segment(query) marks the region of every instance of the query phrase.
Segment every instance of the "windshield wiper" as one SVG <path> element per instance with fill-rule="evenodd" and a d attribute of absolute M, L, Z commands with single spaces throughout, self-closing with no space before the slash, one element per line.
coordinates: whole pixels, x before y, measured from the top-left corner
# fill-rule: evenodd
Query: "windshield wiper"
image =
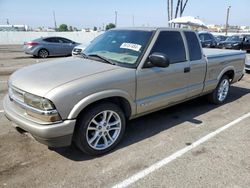
<path fill-rule="evenodd" d="M 90 57 L 96 57 L 106 62 L 107 63 L 114 65 L 116 65 L 116 63 L 100 55 L 96 54 L 88 54 L 87 57 L 89 56 Z M 85 53 L 85 55 L 86 55 L 86 54 Z"/>
<path fill-rule="evenodd" d="M 86 59 L 88 59 L 88 55 L 84 54 L 86 53 L 81 53 L 81 56 Z"/>

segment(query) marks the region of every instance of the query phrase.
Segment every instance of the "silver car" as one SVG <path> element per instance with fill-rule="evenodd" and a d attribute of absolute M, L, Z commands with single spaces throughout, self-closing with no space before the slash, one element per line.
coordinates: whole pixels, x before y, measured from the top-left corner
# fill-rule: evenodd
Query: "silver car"
<path fill-rule="evenodd" d="M 47 37 L 45 38 L 39 38 L 29 42 L 25 42 L 23 48 L 23 49 L 26 54 L 30 54 L 34 56 L 35 57 L 46 58 L 49 56 L 64 56 L 71 55 L 71 53 L 74 47 L 80 44 L 78 43 L 73 41 L 62 37 Z"/>
<path fill-rule="evenodd" d="M 246 73 L 250 73 L 250 57 L 249 53 L 246 57 L 245 68 Z"/>

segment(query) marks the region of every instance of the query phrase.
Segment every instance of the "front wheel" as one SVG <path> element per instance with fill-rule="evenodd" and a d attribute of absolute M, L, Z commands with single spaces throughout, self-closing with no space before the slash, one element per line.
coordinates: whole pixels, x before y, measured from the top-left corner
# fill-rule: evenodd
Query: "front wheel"
<path fill-rule="evenodd" d="M 230 83 L 229 78 L 227 75 L 224 75 L 219 82 L 216 88 L 213 92 L 208 95 L 208 98 L 211 103 L 216 104 L 220 104 L 224 103 L 226 99 L 228 96 L 229 91 L 230 87 Z"/>
<path fill-rule="evenodd" d="M 75 142 L 78 148 L 82 151 L 88 154 L 93 155 L 99 155 L 107 152 L 114 148 L 118 144 L 122 138 L 125 130 L 126 122 L 124 114 L 120 107 L 112 103 L 101 103 L 103 104 L 96 105 L 91 108 L 87 111 L 78 119 L 76 127 L 75 136 Z"/>

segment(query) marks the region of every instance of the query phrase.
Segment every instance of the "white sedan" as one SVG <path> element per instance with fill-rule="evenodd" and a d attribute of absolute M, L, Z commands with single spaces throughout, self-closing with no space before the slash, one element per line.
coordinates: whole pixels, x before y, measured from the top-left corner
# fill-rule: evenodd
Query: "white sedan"
<path fill-rule="evenodd" d="M 83 44 L 79 45 L 73 48 L 72 52 L 72 56 L 76 56 L 80 55 L 83 50 L 84 52 L 84 49 L 88 46 L 86 44 Z"/>

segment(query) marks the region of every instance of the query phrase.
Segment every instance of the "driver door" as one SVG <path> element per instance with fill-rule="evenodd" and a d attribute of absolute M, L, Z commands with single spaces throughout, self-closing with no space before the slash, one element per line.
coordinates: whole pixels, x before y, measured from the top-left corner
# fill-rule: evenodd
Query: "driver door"
<path fill-rule="evenodd" d="M 153 47 L 151 50 L 150 54 L 155 53 L 153 52 L 163 53 L 168 57 L 170 61 L 170 65 L 165 68 L 158 67 L 144 68 L 137 70 L 137 110 L 138 114 L 147 112 L 167 106 L 186 99 L 188 90 L 189 74 L 190 68 L 189 63 L 186 59 L 186 52 L 183 40 L 182 34 L 178 31 L 167 31 L 161 30 L 159 34 Z"/>

